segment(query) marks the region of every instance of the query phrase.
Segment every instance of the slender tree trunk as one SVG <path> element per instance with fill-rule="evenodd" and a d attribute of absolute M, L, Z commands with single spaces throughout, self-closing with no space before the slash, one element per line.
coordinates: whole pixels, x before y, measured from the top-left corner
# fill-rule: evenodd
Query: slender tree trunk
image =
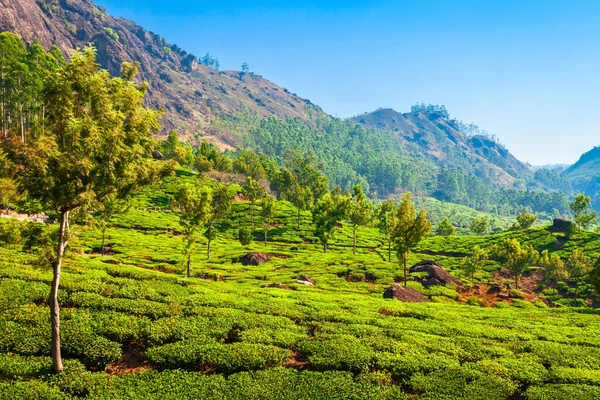
<path fill-rule="evenodd" d="M 403 255 L 403 260 L 404 278 L 404 286 L 407 287 L 407 256 L 406 252 L 403 252 L 402 257 Z"/>
<path fill-rule="evenodd" d="M 60 306 L 58 300 L 58 293 L 63 256 L 68 243 L 68 225 L 69 211 L 62 211 L 60 215 L 60 224 L 56 258 L 53 264 L 53 276 L 50 294 L 48 300 L 51 316 L 51 354 L 54 373 L 59 374 L 63 371 L 63 367 L 61 354 L 60 335 Z"/>
<path fill-rule="evenodd" d="M 101 252 L 101 256 L 104 256 L 105 254 L 105 230 L 103 230 L 102 233 L 102 237 Z"/>
<path fill-rule="evenodd" d="M 391 240 L 388 240 L 388 262 L 391 262 Z"/>
<path fill-rule="evenodd" d="M 191 254 L 188 254 L 187 263 L 187 277 L 190 278 L 191 261 Z"/>
<path fill-rule="evenodd" d="M 324 247 L 324 253 L 327 253 L 327 249 L 328 247 L 326 242 L 325 241 L 323 245 Z"/>
<path fill-rule="evenodd" d="M 211 256 L 211 249 L 212 233 L 213 225 L 212 221 L 209 225 L 208 234 L 207 257 L 207 260 L 210 260 Z"/>
<path fill-rule="evenodd" d="M 356 229 L 357 231 L 357 227 L 355 224 L 353 227 L 353 255 L 356 255 L 357 238 Z"/>
<path fill-rule="evenodd" d="M 299 206 L 297 209 L 297 228 L 298 232 L 300 232 L 301 226 L 301 212 Z"/>
<path fill-rule="evenodd" d="M 265 246 L 267 243 L 268 237 L 267 239 L 268 233 L 268 227 L 266 224 L 264 227 L 264 242 Z"/>

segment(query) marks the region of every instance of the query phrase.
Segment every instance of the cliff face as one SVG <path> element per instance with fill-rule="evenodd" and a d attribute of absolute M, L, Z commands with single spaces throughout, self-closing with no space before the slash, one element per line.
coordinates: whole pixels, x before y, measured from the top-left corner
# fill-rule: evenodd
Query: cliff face
<path fill-rule="evenodd" d="M 206 136 L 212 136 L 210 121 L 217 116 L 244 113 L 256 114 L 261 117 L 273 116 L 306 118 L 306 110 L 309 102 L 254 74 L 241 74 L 236 71 L 217 71 L 198 63 L 196 56 L 168 43 L 161 37 L 126 19 L 112 17 L 102 8 L 94 5 L 91 0 L 0 0 L 0 31 L 8 31 L 19 34 L 27 43 L 37 39 L 46 49 L 55 44 L 67 57 L 77 48 L 81 48 L 91 43 L 97 48 L 99 64 L 114 75 L 119 75 L 121 63 L 125 61 L 136 61 L 140 63 L 140 77 L 149 83 L 147 102 L 149 106 L 165 109 L 164 123 L 165 131 L 175 129 L 184 134 L 200 133 Z M 235 137 L 221 134 L 213 140 L 225 145 L 235 145 Z"/>

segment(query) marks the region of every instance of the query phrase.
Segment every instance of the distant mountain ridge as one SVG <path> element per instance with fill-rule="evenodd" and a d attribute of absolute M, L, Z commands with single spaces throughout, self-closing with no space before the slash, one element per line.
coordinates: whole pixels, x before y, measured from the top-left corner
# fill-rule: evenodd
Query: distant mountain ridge
<path fill-rule="evenodd" d="M 411 154 L 425 156 L 439 164 L 451 167 L 458 167 L 468 170 L 472 169 L 476 176 L 493 183 L 508 187 L 518 185 L 531 176 L 531 171 L 527 165 L 516 158 L 503 146 L 483 135 L 469 136 L 460 131 L 457 122 L 440 113 L 417 112 L 401 113 L 389 108 L 382 108 L 372 112 L 351 118 L 356 122 L 367 127 L 382 129 L 388 129 L 396 134 L 400 139 L 405 141 L 407 149 Z"/>

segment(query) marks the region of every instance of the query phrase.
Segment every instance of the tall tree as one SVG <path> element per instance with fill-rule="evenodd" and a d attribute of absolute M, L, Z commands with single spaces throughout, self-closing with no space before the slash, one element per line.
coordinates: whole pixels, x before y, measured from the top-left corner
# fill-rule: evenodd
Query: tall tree
<path fill-rule="evenodd" d="M 235 194 L 234 192 L 230 190 L 230 187 L 222 183 L 217 182 L 211 196 L 210 211 L 207 222 L 207 228 L 204 234 L 208 241 L 207 248 L 207 259 L 210 260 L 211 256 L 211 245 L 212 241 L 216 236 L 214 225 L 225 218 L 231 207 Z"/>
<path fill-rule="evenodd" d="M 530 245 L 526 245 L 522 246 L 516 239 L 507 239 L 499 245 L 492 246 L 490 253 L 495 260 L 501 263 L 508 272 L 513 276 L 515 283 L 515 288 L 519 289 L 519 282 L 521 277 L 524 272 L 537 263 L 540 259 L 539 253 Z"/>
<path fill-rule="evenodd" d="M 326 194 L 317 203 L 313 211 L 313 221 L 315 225 L 315 235 L 323 245 L 324 254 L 327 252 L 330 240 L 334 237 L 335 231 L 339 224 L 344 218 L 347 212 L 347 200 L 346 196 Z"/>
<path fill-rule="evenodd" d="M 375 213 L 377 217 L 377 226 L 379 230 L 384 236 L 388 246 L 388 262 L 391 262 L 392 236 L 391 238 L 392 228 L 392 221 L 394 212 L 396 205 L 392 199 L 388 199 L 380 204 L 377 209 Z"/>
<path fill-rule="evenodd" d="M 548 250 L 544 250 L 540 256 L 539 264 L 543 271 L 544 276 L 544 280 L 546 283 L 552 281 L 562 281 L 568 279 L 568 274 L 565 269 L 565 265 L 561 258 L 556 254 L 549 255 Z"/>
<path fill-rule="evenodd" d="M 575 218 L 575 223 L 577 227 L 584 230 L 591 224 L 596 221 L 598 216 L 596 212 L 592 210 L 590 206 L 591 198 L 581 193 L 575 196 L 573 200 L 569 205 L 574 214 Z"/>
<path fill-rule="evenodd" d="M 366 225 L 372 220 L 372 204 L 363 191 L 362 186 L 359 184 L 353 188 L 353 195 L 349 204 L 348 217 L 352 225 L 353 239 L 353 254 L 356 255 L 357 239 L 357 227 Z"/>
<path fill-rule="evenodd" d="M 63 370 L 60 345 L 60 310 L 58 295 L 63 258 L 70 238 L 69 216 L 72 211 L 87 204 L 98 203 L 108 196 L 114 195 L 118 198 L 125 198 L 132 190 L 149 181 L 156 169 L 149 153 L 152 146 L 152 132 L 159 129 L 158 114 L 143 107 L 145 86 L 136 85 L 133 81 L 138 65 L 124 63 L 121 78 L 111 78 L 108 72 L 99 69 L 96 63 L 96 51 L 90 47 L 81 52 L 75 52 L 70 61 L 48 79 L 43 100 L 45 111 L 44 126 L 36 137 L 29 137 L 25 145 L 18 141 L 4 141 L 3 146 L 10 160 L 15 165 L 13 178 L 22 192 L 57 212 L 59 216 L 59 228 L 52 262 L 53 276 L 49 301 L 52 330 L 51 351 L 54 372 L 59 373 Z"/>
<path fill-rule="evenodd" d="M 95 225 L 100 231 L 102 236 L 101 247 L 101 255 L 105 256 L 105 250 L 106 232 L 110 224 L 111 219 L 116 215 L 125 212 L 129 207 L 128 202 L 123 199 L 119 199 L 114 195 L 110 195 L 103 199 L 100 203 L 96 213 L 94 214 Z"/>
<path fill-rule="evenodd" d="M 262 205 L 260 214 L 262 219 L 264 239 L 265 245 L 267 242 L 268 232 L 272 225 L 274 216 L 276 210 L 277 204 L 273 196 L 267 193 L 264 194 L 262 201 Z"/>
<path fill-rule="evenodd" d="M 187 270 L 187 277 L 191 276 L 191 260 L 199 231 L 209 219 L 211 214 L 211 208 L 212 194 L 210 189 L 205 186 L 197 186 L 190 184 L 184 184 L 178 190 L 174 198 L 173 206 L 180 211 L 179 223 L 183 229 L 184 237 L 184 251 L 186 256 Z"/>
<path fill-rule="evenodd" d="M 262 198 L 266 192 L 265 188 L 256 180 L 249 175 L 243 188 L 244 194 L 250 201 L 250 205 L 249 205 L 251 221 L 252 229 L 254 229 L 254 213 L 255 205 L 256 201 Z"/>
<path fill-rule="evenodd" d="M 580 250 L 575 250 L 565 262 L 565 268 L 569 276 L 569 280 L 575 284 L 574 299 L 573 305 L 577 305 L 577 301 L 580 287 L 588 277 L 592 266 L 591 260 Z"/>
<path fill-rule="evenodd" d="M 394 219 L 392 231 L 392 237 L 394 241 L 398 258 L 403 266 L 404 278 L 404 286 L 407 286 L 407 260 L 409 251 L 416 247 L 421 240 L 431 231 L 431 224 L 427 217 L 426 211 L 420 210 L 417 214 L 414 203 L 411 200 L 411 193 L 406 193 L 403 197 L 402 201 L 396 209 L 394 213 Z"/>
<path fill-rule="evenodd" d="M 473 247 L 473 248 L 470 256 L 466 257 L 462 265 L 463 272 L 469 276 L 472 283 L 474 282 L 474 278 L 475 274 L 483 269 L 485 262 L 488 258 L 488 252 L 478 246 Z"/>

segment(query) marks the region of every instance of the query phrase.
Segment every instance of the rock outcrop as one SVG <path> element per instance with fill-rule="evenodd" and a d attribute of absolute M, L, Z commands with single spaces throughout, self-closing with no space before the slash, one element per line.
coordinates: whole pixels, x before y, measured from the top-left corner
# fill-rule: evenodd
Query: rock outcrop
<path fill-rule="evenodd" d="M 429 301 L 428 298 L 423 295 L 415 289 L 409 287 L 405 287 L 399 284 L 395 283 L 385 290 L 383 296 L 384 298 L 393 299 L 399 300 L 405 302 L 425 302 Z"/>
<path fill-rule="evenodd" d="M 439 282 L 439 284 L 450 284 L 461 287 L 465 285 L 461 281 L 455 278 L 442 267 L 433 260 L 424 260 L 412 266 L 409 270 L 410 273 L 417 272 L 424 272 L 428 273 L 427 279 L 423 281 L 424 286 L 430 286 Z"/>

